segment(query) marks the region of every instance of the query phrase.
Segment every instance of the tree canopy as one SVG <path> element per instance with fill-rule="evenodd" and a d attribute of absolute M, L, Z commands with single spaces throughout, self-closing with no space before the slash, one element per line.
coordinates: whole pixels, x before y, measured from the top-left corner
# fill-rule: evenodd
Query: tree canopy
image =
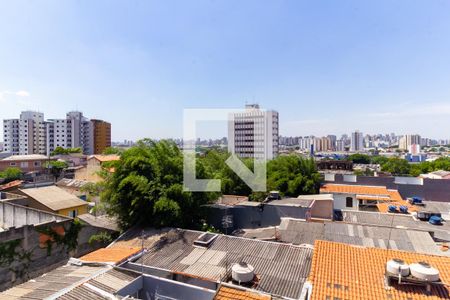
<path fill-rule="evenodd" d="M 7 183 L 22 178 L 22 172 L 19 168 L 13 167 L 9 167 L 11 168 L 6 168 L 4 171 L 0 172 L 0 178 L 2 178 L 4 183 Z"/>
<path fill-rule="evenodd" d="M 127 228 L 137 224 L 155 226 L 175 226 L 187 228 L 201 228 L 203 216 L 202 206 L 216 199 L 221 193 L 183 191 L 183 155 L 175 143 L 165 140 L 157 142 L 150 140 L 143 140 L 122 153 L 119 161 L 110 162 L 116 171 L 112 173 L 106 172 L 102 173 L 105 180 L 102 184 L 101 198 L 105 208 L 108 213 L 117 217 L 122 228 Z M 301 194 L 317 193 L 320 182 L 320 176 L 316 169 L 314 161 L 310 159 L 304 159 L 295 155 L 277 157 L 267 163 L 267 190 L 279 190 L 282 195 L 295 197 Z M 221 192 L 225 194 L 246 195 L 256 200 L 264 199 L 265 193 L 255 193 L 224 163 L 230 154 L 224 151 L 211 150 L 196 159 L 196 178 L 221 179 Z M 243 159 L 244 164 L 253 170 L 253 160 Z"/>
<path fill-rule="evenodd" d="M 55 177 L 55 181 L 56 180 L 61 176 L 62 171 L 68 167 L 68 165 L 65 161 L 55 160 L 51 160 L 53 161 L 49 161 L 44 164 L 44 167 L 49 170 L 51 174 Z"/>
<path fill-rule="evenodd" d="M 107 147 L 107 149 L 106 147 L 102 153 L 104 155 L 110 155 L 115 154 L 119 155 L 124 152 L 123 151 L 123 150 L 119 148 L 115 147 Z"/>
<path fill-rule="evenodd" d="M 217 196 L 212 193 L 206 193 L 183 191 L 183 155 L 175 143 L 166 141 L 155 142 L 150 140 L 141 140 L 133 147 L 123 152 L 120 161 L 113 161 L 115 172 L 107 175 L 101 195 L 102 201 L 106 201 L 105 209 L 111 214 L 117 216 L 121 227 L 125 228 L 137 224 L 156 226 L 175 226 L 191 228 L 201 225 L 201 206 Z M 205 170 L 200 162 L 197 167 L 199 178 L 206 178 Z"/>
<path fill-rule="evenodd" d="M 57 147 L 56 147 L 54 151 L 50 154 L 51 156 L 60 155 L 65 155 L 75 153 L 82 153 L 82 149 L 78 147 L 76 148 L 64 148 L 59 146 Z"/>

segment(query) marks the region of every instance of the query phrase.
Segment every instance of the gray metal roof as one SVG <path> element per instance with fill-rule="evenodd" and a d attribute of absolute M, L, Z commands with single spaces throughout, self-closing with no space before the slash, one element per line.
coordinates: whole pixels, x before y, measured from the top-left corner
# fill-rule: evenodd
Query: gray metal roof
<path fill-rule="evenodd" d="M 107 293 L 113 295 L 118 291 L 127 285 L 135 279 L 141 275 L 136 272 L 120 269 L 111 269 L 99 275 L 72 289 L 66 293 L 57 298 L 61 300 L 68 300 L 91 299 L 110 299 L 103 293 Z M 100 294 L 96 289 L 103 291 Z"/>
<path fill-rule="evenodd" d="M 428 231 L 432 233 L 434 237 L 438 239 L 450 241 L 450 222 L 444 222 L 443 225 L 432 225 L 425 221 L 421 221 L 414 218 L 410 215 L 392 214 L 388 213 L 368 212 L 362 211 L 342 210 L 343 222 L 382 226 Z"/>
<path fill-rule="evenodd" d="M 88 183 L 88 182 L 84 180 L 72 179 L 64 178 L 62 179 L 56 183 L 57 186 L 61 186 L 64 187 L 77 189 L 82 187 Z"/>
<path fill-rule="evenodd" d="M 110 267 L 102 266 L 88 266 L 86 265 L 82 266 L 66 265 L 57 268 L 41 276 L 19 285 L 0 293 L 0 299 L 44 299 L 61 292 L 61 291 L 77 285 L 86 280 L 91 276 L 105 272 Z"/>
<path fill-rule="evenodd" d="M 232 264 L 244 261 L 254 266 L 255 274 L 259 276 L 259 282 L 255 289 L 268 293 L 293 298 L 298 298 L 311 268 L 311 262 L 313 250 L 309 247 L 303 247 L 291 245 L 220 235 L 213 241 L 207 249 L 193 246 L 193 242 L 203 233 L 189 230 L 171 230 L 150 248 L 148 253 L 138 260 L 137 263 L 144 263 L 145 265 L 188 274 L 212 280 L 229 281 Z"/>
<path fill-rule="evenodd" d="M 408 230 L 404 229 L 343 223 L 339 222 L 331 222 L 319 223 L 307 222 L 303 220 L 291 219 L 283 219 L 279 228 L 279 237 L 281 241 L 296 244 L 314 244 L 314 240 L 324 240 L 369 247 L 400 250 L 429 254 L 450 256 L 450 253 L 441 251 L 427 231 Z"/>
<path fill-rule="evenodd" d="M 282 205 L 300 207 L 310 207 L 311 205 L 314 201 L 314 199 L 308 199 L 290 198 L 283 198 L 285 199 L 275 200 L 272 201 L 266 204 L 271 205 Z"/>
<path fill-rule="evenodd" d="M 114 231 L 119 231 L 117 220 L 114 219 L 106 215 L 96 216 L 90 215 L 92 214 L 86 213 L 88 214 L 83 214 L 78 216 L 79 219 L 85 222 L 94 227 L 102 228 Z"/>

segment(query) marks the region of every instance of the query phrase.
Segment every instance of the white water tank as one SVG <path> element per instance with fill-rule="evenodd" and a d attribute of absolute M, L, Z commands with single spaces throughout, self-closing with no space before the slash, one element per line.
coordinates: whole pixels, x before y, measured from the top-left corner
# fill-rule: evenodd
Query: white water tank
<path fill-rule="evenodd" d="M 417 262 L 419 263 L 414 263 L 410 265 L 410 267 L 411 275 L 420 280 L 433 282 L 435 281 L 439 281 L 439 271 L 436 269 L 432 267 L 427 263 L 423 262 Z"/>
<path fill-rule="evenodd" d="M 386 269 L 388 272 L 396 275 L 407 276 L 410 274 L 410 269 L 409 265 L 404 262 L 403 260 L 397 259 L 394 258 L 394 259 L 388 261 L 386 265 Z"/>
<path fill-rule="evenodd" d="M 232 267 L 232 279 L 240 283 L 245 283 L 250 282 L 253 280 L 254 276 L 254 267 L 244 262 L 240 263 L 234 264 Z"/>

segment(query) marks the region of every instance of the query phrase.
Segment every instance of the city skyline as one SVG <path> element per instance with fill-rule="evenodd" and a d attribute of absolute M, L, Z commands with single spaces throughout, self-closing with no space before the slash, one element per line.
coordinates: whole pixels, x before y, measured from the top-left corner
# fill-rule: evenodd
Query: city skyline
<path fill-rule="evenodd" d="M 137 2 L 132 5 L 116 2 L 82 2 L 72 1 L 39 3 L 11 1 L 0 3 L 0 34 L 5 41 L 0 49 L 0 119 L 12 118 L 24 110 L 40 110 L 50 117 L 56 117 L 70 110 L 81 110 L 95 118 L 109 120 L 114 126 L 112 140 L 175 137 L 182 137 L 182 113 L 185 108 L 240 108 L 249 101 L 280 112 L 280 135 L 325 135 L 331 132 L 339 134 L 358 129 L 364 132 L 396 132 L 400 134 L 416 133 L 433 138 L 447 138 L 450 125 L 450 73 L 450 20 L 447 15 L 450 2 L 392 1 L 331 3 L 287 1 L 270 3 L 221 1 L 175 2 Z M 218 127 L 224 130 L 219 134 L 210 133 L 211 137 L 226 136 L 226 126 Z"/>

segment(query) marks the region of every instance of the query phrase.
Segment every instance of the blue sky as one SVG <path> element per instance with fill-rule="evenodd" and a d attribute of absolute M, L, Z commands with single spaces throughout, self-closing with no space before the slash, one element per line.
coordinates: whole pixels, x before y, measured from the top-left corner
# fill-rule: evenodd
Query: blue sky
<path fill-rule="evenodd" d="M 113 123 L 113 140 L 182 136 L 182 114 L 184 108 L 240 108 L 247 102 L 258 102 L 263 108 L 279 110 L 280 128 L 282 135 L 339 134 L 358 129 L 366 133 L 389 132 L 416 133 L 435 138 L 450 138 L 450 1 L 444 0 L 311 1 L 87 1 L 0 1 L 0 119 L 16 117 L 24 109 L 44 111 L 46 118 L 63 117 L 68 110 L 82 110 L 88 117 L 104 119 Z M 224 136 L 226 131 L 210 130 L 211 136 Z"/>

